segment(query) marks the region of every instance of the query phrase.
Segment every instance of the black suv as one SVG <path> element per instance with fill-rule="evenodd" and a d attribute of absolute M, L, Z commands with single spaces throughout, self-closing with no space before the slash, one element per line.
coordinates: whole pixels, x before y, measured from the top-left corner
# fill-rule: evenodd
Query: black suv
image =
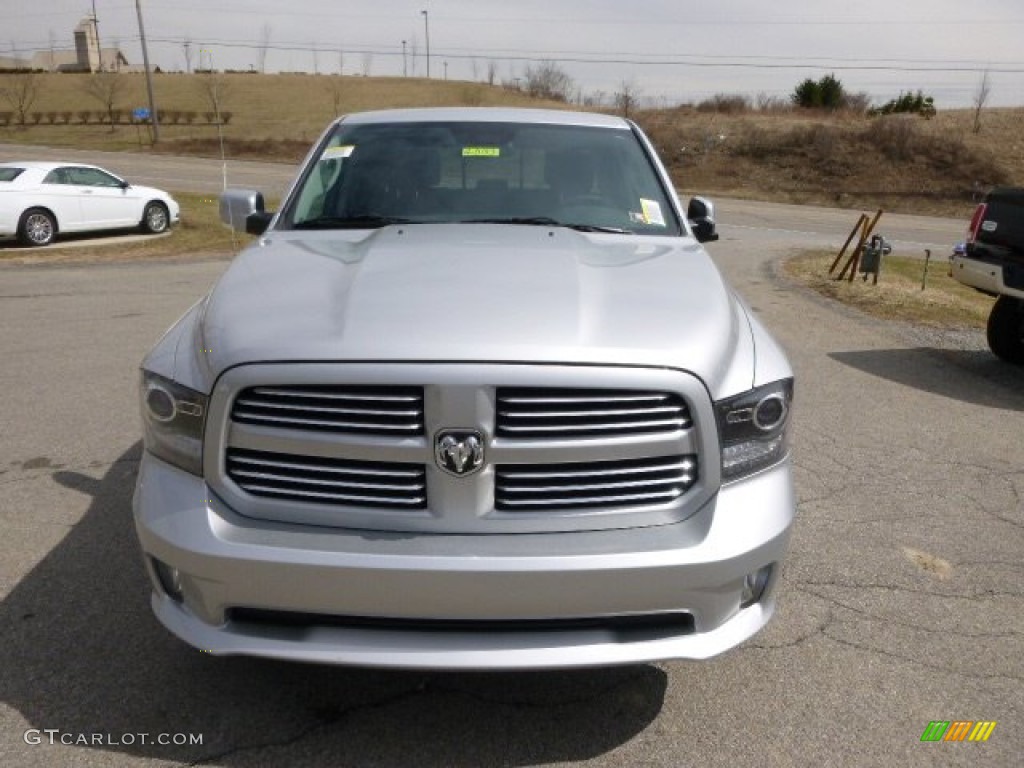
<path fill-rule="evenodd" d="M 990 348 L 999 358 L 1014 364 L 1024 364 L 1024 188 L 1003 187 L 991 190 L 976 210 L 971 220 L 965 250 L 952 258 L 952 276 L 960 282 L 997 297 L 987 324 L 987 337 Z"/>

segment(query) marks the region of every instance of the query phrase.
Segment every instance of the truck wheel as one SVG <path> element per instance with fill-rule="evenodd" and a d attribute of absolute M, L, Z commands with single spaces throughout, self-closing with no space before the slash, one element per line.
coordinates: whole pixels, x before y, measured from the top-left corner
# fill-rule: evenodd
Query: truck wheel
<path fill-rule="evenodd" d="M 995 355 L 1006 362 L 1024 366 L 1024 300 L 1004 295 L 996 300 L 988 320 L 987 329 L 987 338 L 990 348 Z"/>

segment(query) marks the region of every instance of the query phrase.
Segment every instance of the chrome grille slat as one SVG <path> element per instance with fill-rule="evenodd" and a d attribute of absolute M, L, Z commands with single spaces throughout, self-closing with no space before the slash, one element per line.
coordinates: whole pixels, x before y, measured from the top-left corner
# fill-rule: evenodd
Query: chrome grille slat
<path fill-rule="evenodd" d="M 324 478 L 307 478 L 297 479 L 292 476 L 274 473 L 258 472 L 250 470 L 236 470 L 232 473 L 234 478 L 244 478 L 261 481 L 279 481 L 297 485 L 332 486 L 337 485 L 337 481 Z M 416 483 L 393 484 L 385 483 L 372 483 L 349 480 L 345 480 L 343 484 L 347 487 L 370 490 L 412 491 L 419 490 L 422 486 Z"/>
<path fill-rule="evenodd" d="M 311 457 L 308 463 L 304 460 L 300 462 L 274 460 L 245 457 L 233 453 L 232 461 L 237 464 L 246 464 L 264 467 L 298 469 L 311 472 L 329 472 L 341 474 L 345 473 L 362 475 L 400 477 L 418 477 L 422 473 L 414 469 L 404 470 L 381 470 L 368 468 L 352 469 L 345 469 L 324 465 L 311 463 L 316 460 Z"/>
<path fill-rule="evenodd" d="M 649 414 L 677 413 L 679 409 L 674 406 L 657 406 L 648 408 L 612 409 L 603 409 L 599 410 L 589 409 L 582 410 L 540 411 L 499 411 L 499 416 L 522 419 L 537 418 L 582 418 L 598 416 L 644 415 Z"/>
<path fill-rule="evenodd" d="M 604 423 L 598 422 L 575 425 L 564 424 L 554 425 L 550 424 L 516 426 L 504 424 L 500 427 L 503 432 L 520 435 L 534 432 L 567 434 L 574 428 L 578 431 L 610 431 L 614 430 L 627 431 L 657 431 L 657 427 L 670 427 L 676 429 L 683 429 L 688 423 L 681 419 L 666 420 L 662 419 L 631 422 L 620 422 Z"/>
<path fill-rule="evenodd" d="M 397 432 L 411 433 L 412 430 L 421 429 L 421 423 L 415 422 L 410 422 L 406 424 L 385 424 L 379 423 L 293 417 L 278 417 L 246 411 L 242 409 L 236 409 L 233 415 L 234 420 L 299 428 L 303 426 L 312 427 L 334 427 L 338 431 L 353 431 L 368 432 L 377 431 L 390 434 Z"/>
<path fill-rule="evenodd" d="M 520 471 L 511 466 L 505 468 L 506 477 L 517 479 L 548 479 L 558 477 L 580 478 L 590 476 L 602 476 L 626 474 L 637 474 L 659 472 L 674 470 L 693 470 L 696 466 L 695 462 L 690 459 L 683 459 L 664 464 L 654 464 L 655 460 L 648 466 L 636 467 L 614 468 L 606 467 L 597 471 L 583 469 L 573 470 L 563 468 L 570 465 L 555 465 L 556 468 L 550 470 Z"/>
<path fill-rule="evenodd" d="M 582 403 L 635 402 L 663 402 L 669 398 L 668 394 L 655 393 L 651 394 L 624 394 L 610 391 L 609 394 L 595 395 L 557 396 L 525 396 L 505 395 L 501 400 L 511 404 L 559 404 Z"/>
<path fill-rule="evenodd" d="M 512 438 L 552 439 L 664 434 L 682 431 L 692 427 L 692 419 L 686 401 L 674 392 L 648 392 L 632 390 L 621 390 L 537 388 L 497 388 L 496 436 Z"/>
<path fill-rule="evenodd" d="M 542 486 L 518 487 L 508 484 L 503 485 L 503 491 L 507 493 L 577 493 L 586 491 L 615 490 L 626 488 L 646 488 L 657 485 L 671 485 L 673 481 L 662 481 L 661 483 L 636 480 L 638 481 L 629 481 L 605 483 L 583 484 L 571 484 Z"/>
<path fill-rule="evenodd" d="M 236 407 L 267 408 L 271 409 L 297 411 L 307 411 L 323 413 L 332 413 L 371 416 L 385 416 L 416 417 L 421 415 L 421 410 L 379 410 L 364 408 L 303 405 L 257 401 L 245 398 L 239 398 L 236 402 Z"/>
<path fill-rule="evenodd" d="M 284 491 L 275 487 L 251 486 L 245 489 L 254 493 L 290 498 L 294 500 L 307 500 L 311 499 L 336 501 L 354 505 L 381 506 L 381 501 L 380 497 L 349 494 L 309 491 L 295 489 Z M 425 505 L 425 495 L 397 501 L 389 501 L 385 506 L 397 508 L 402 507 L 419 508 Z"/>
<path fill-rule="evenodd" d="M 418 402 L 422 400 L 421 396 L 413 395 L 379 394 L 371 394 L 356 392 L 333 392 L 319 387 L 315 394 L 308 394 L 319 399 L 338 399 L 358 401 L 405 402 Z M 306 391 L 301 389 L 290 389 L 263 387 L 253 387 L 250 391 L 257 394 L 274 396 L 293 397 Z"/>
<path fill-rule="evenodd" d="M 495 494 L 495 509 L 513 511 L 518 509 L 547 510 L 639 506 L 672 502 L 684 495 L 697 481 L 697 460 L 695 456 L 687 455 L 572 464 L 534 465 L 500 465 L 496 467 Z"/>
<path fill-rule="evenodd" d="M 232 405 L 231 417 L 235 422 L 285 429 L 310 430 L 365 435 L 394 436 L 420 436 L 425 433 L 422 387 L 392 386 L 296 385 L 295 386 L 251 387 L 240 392 Z"/>
<path fill-rule="evenodd" d="M 423 465 L 383 462 L 367 462 L 344 459 L 332 459 L 229 448 L 226 455 L 227 475 L 242 490 L 252 495 L 314 503 L 327 503 L 397 509 L 426 508 L 426 473 Z"/>
<path fill-rule="evenodd" d="M 607 495 L 544 500 L 504 500 L 501 507 L 507 509 L 530 507 L 549 509 L 561 507 L 580 507 L 585 506 L 600 507 L 653 504 L 671 501 L 682 495 L 684 491 L 668 491 L 660 493 L 617 495 L 613 496 Z"/>

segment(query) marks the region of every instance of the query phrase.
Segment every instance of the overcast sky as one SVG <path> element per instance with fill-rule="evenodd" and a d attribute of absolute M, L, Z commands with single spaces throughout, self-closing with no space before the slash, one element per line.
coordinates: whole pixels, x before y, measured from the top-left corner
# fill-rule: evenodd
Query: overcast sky
<path fill-rule="evenodd" d="M 260 68 L 260 43 L 266 40 L 265 71 L 296 71 L 393 76 L 426 74 L 426 20 L 429 24 L 430 74 L 436 78 L 483 80 L 493 60 L 498 81 L 513 81 L 534 61 L 556 60 L 586 94 L 612 93 L 629 81 L 653 104 L 697 101 L 717 93 L 787 97 L 799 81 L 833 72 L 850 92 L 866 91 L 879 104 L 905 90 L 922 90 L 935 97 L 938 108 L 970 106 L 984 71 L 989 70 L 989 105 L 1024 106 L 1024 2 L 1020 0 L 799 0 L 774 4 L 761 0 L 340 0 L 141 0 L 152 66 L 185 70 L 187 43 L 193 64 L 222 69 Z M 0 55 L 26 56 L 36 50 L 71 48 L 73 27 L 95 6 L 102 46 L 119 45 L 133 64 L 142 62 L 135 0 L 0 0 Z"/>

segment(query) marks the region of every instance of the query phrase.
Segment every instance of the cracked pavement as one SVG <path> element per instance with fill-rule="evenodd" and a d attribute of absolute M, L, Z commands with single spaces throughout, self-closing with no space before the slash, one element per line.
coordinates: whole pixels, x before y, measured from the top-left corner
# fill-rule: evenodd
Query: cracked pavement
<path fill-rule="evenodd" d="M 843 310 L 779 278 L 771 264 L 789 249 L 844 238 L 816 225 L 813 210 L 722 204 L 719 241 L 710 248 L 724 272 L 786 347 L 797 371 L 794 448 L 799 506 L 777 614 L 766 630 L 736 650 L 702 664 L 669 663 L 607 670 L 520 674 L 399 673 L 211 657 L 191 650 L 166 633 L 151 616 L 131 520 L 130 499 L 140 449 L 135 370 L 146 348 L 220 275 L 225 263 L 0 268 L 0 521 L 0 691 L 0 764 L 23 766 L 103 765 L 592 766 L 1016 765 L 1024 751 L 1024 447 L 1024 371 L 1006 368 L 989 356 L 928 346 L 899 327 Z M 922 744 L 919 738 L 930 720 L 995 720 L 999 723 L 985 744 Z M 26 729 L 58 729 L 66 735 L 102 733 L 116 742 L 93 746 L 25 743 Z M 913 218 L 903 240 L 943 243 L 954 222 Z M 125 734 L 203 734 L 199 745 L 126 744 Z"/>

